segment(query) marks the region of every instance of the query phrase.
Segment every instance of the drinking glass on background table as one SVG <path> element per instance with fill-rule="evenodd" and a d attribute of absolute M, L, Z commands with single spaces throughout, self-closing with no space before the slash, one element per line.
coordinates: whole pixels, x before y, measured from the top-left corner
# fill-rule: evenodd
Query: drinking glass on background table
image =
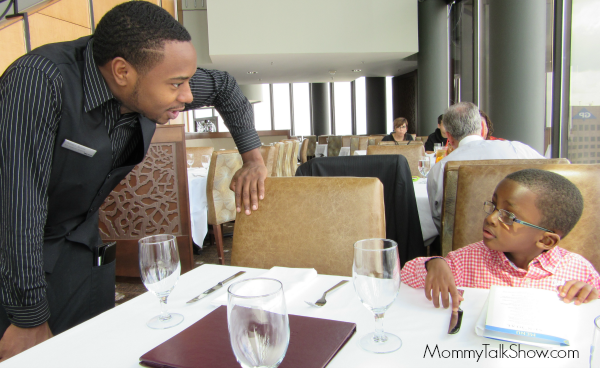
<path fill-rule="evenodd" d="M 208 170 L 210 163 L 211 156 L 207 155 L 202 155 L 201 157 L 201 161 L 202 167 Z"/>
<path fill-rule="evenodd" d="M 187 154 L 187 163 L 189 167 L 187 168 L 191 168 L 193 163 L 194 163 L 194 155 L 192 154 Z"/>
<path fill-rule="evenodd" d="M 263 278 L 255 278 L 240 281 L 229 286 L 227 307 L 228 325 L 231 346 L 238 362 L 244 368 L 256 367 L 273 368 L 278 367 L 282 361 L 287 351 L 290 336 L 289 321 L 287 313 L 285 299 L 281 282 L 275 279 Z"/>
<path fill-rule="evenodd" d="M 431 161 L 429 157 L 427 156 L 422 156 L 419 158 L 418 165 L 418 169 L 421 174 L 424 178 L 426 178 L 431 166 Z"/>
<path fill-rule="evenodd" d="M 148 327 L 155 329 L 164 329 L 176 326 L 182 322 L 184 318 L 181 314 L 173 313 L 168 313 L 167 306 L 167 298 L 175 286 L 181 273 L 180 260 L 177 246 L 176 237 L 172 235 L 162 234 L 143 238 L 138 241 L 139 247 L 139 262 L 141 277 L 144 284 L 147 289 L 159 298 L 161 310 L 161 314 L 150 319 L 147 323 Z"/>
<path fill-rule="evenodd" d="M 434 153 L 438 151 L 437 150 L 442 148 L 442 144 L 440 143 L 434 143 Z"/>
<path fill-rule="evenodd" d="M 594 319 L 594 332 L 590 352 L 590 368 L 600 368 L 600 315 Z"/>
<path fill-rule="evenodd" d="M 386 353 L 398 350 L 402 345 L 402 340 L 396 335 L 384 332 L 383 325 L 384 314 L 396 298 L 400 287 L 400 265 L 397 247 L 397 243 L 392 240 L 384 239 L 368 239 L 359 241 L 354 244 L 353 282 L 357 294 L 363 305 L 375 314 L 375 331 L 364 336 L 360 340 L 360 344 L 363 349 L 376 353 Z"/>

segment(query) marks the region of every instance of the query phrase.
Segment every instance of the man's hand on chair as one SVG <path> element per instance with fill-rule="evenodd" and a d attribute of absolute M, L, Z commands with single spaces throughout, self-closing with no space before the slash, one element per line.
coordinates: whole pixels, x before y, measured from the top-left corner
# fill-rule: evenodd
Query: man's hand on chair
<path fill-rule="evenodd" d="M 264 182 L 267 175 L 267 169 L 264 164 L 260 151 L 260 147 L 255 149 L 241 154 L 244 163 L 241 169 L 236 172 L 233 177 L 230 185 L 230 189 L 235 192 L 236 209 L 239 214 L 243 205 L 246 215 L 250 215 L 252 211 L 258 210 L 258 202 L 264 198 Z"/>

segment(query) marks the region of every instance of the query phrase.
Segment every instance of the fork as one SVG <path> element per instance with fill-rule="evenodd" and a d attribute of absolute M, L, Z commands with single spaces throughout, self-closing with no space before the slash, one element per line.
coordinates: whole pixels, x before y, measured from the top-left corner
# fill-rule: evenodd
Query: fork
<path fill-rule="evenodd" d="M 327 303 L 326 299 L 326 295 L 331 291 L 339 287 L 348 282 L 348 280 L 343 280 L 334 286 L 324 292 L 321 298 L 319 299 L 314 303 L 306 301 L 304 302 L 311 306 L 318 307 L 322 307 Z"/>

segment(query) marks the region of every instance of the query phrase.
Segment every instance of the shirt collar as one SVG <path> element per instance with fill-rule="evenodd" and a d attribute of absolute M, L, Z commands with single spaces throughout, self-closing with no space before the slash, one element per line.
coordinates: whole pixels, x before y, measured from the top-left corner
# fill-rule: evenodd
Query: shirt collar
<path fill-rule="evenodd" d="M 530 266 L 538 263 L 541 268 L 550 273 L 554 274 L 556 269 L 559 265 L 563 257 L 561 252 L 557 246 L 547 251 L 544 251 L 530 262 Z M 518 268 L 513 262 L 509 260 L 503 252 L 490 250 L 491 253 L 495 255 L 500 263 L 507 263 L 513 268 L 524 272 L 528 272 L 528 271 Z"/>
<path fill-rule="evenodd" d="M 464 137 L 459 143 L 459 147 L 474 141 L 480 141 L 484 139 L 481 136 L 477 135 L 471 135 Z"/>
<path fill-rule="evenodd" d="M 88 42 L 87 46 L 84 52 L 84 58 L 85 62 L 84 69 L 84 81 L 83 85 L 84 99 L 84 108 L 86 113 L 98 107 L 113 98 L 114 96 L 108 87 L 95 62 L 93 56 L 93 37 Z"/>

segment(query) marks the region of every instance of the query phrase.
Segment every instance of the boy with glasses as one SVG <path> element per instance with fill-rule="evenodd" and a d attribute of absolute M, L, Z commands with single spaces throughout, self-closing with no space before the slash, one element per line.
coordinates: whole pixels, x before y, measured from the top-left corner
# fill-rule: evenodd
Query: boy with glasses
<path fill-rule="evenodd" d="M 407 262 L 402 271 L 402 281 L 414 288 L 424 287 L 426 296 L 438 308 L 440 293 L 444 308 L 449 307 L 449 293 L 452 299 L 452 308 L 457 311 L 461 299 L 456 286 L 479 288 L 489 288 L 493 285 L 499 285 L 557 290 L 565 303 L 575 300 L 576 305 L 597 299 L 600 286 L 600 276 L 591 264 L 581 256 L 558 247 L 559 242 L 571 231 L 581 216 L 583 209 L 583 198 L 575 185 L 560 175 L 547 171 L 535 169 L 526 169 L 508 175 L 496 188 L 491 201 L 484 202 L 483 210 L 488 214 L 483 223 L 483 240 L 449 253 L 446 258 L 438 257 L 429 258 L 423 257 Z"/>

